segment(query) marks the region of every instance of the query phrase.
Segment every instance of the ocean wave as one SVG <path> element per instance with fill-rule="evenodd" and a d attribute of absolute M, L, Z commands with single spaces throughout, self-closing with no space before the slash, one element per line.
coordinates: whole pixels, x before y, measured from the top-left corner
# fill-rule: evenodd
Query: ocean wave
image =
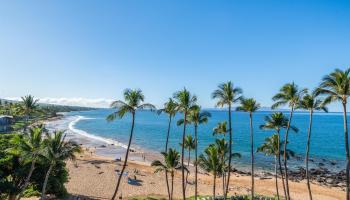
<path fill-rule="evenodd" d="M 88 118 L 81 116 L 77 116 L 77 118 L 70 122 L 68 126 L 69 130 L 75 133 L 88 138 L 92 139 L 109 144 L 110 145 L 120 146 L 121 147 L 127 149 L 127 145 L 124 144 L 115 140 L 98 136 L 94 135 L 82 130 L 75 128 L 76 123 L 82 120 L 87 120 L 92 119 L 94 118 Z"/>

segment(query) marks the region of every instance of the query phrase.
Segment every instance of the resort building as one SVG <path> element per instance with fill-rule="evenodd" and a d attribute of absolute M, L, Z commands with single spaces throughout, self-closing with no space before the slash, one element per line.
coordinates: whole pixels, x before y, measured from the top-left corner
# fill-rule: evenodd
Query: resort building
<path fill-rule="evenodd" d="M 10 130 L 11 128 L 11 124 L 12 124 L 14 120 L 12 116 L 4 115 L 0 115 L 0 132 L 6 132 Z"/>

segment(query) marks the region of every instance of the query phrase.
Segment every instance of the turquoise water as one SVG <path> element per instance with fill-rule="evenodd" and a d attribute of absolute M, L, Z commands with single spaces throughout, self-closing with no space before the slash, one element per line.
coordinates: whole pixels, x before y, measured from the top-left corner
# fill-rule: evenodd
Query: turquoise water
<path fill-rule="evenodd" d="M 344 161 L 345 155 L 344 144 L 343 119 L 341 113 L 315 113 L 314 120 L 310 153 L 312 158 L 311 167 L 317 167 L 320 162 L 332 170 L 339 170 L 344 168 Z M 67 113 L 70 116 L 76 115 L 85 117 L 75 124 L 75 128 L 82 130 L 90 134 L 116 140 L 125 144 L 128 140 L 131 123 L 131 118 L 129 115 L 122 119 L 118 119 L 113 122 L 107 122 L 104 118 L 114 110 L 104 109 L 88 111 Z M 159 115 L 149 111 L 140 111 L 136 113 L 135 132 L 133 142 L 134 145 L 147 149 L 161 152 L 164 147 L 168 122 L 168 118 L 165 114 Z M 238 112 L 234 112 L 232 116 L 233 124 L 233 150 L 242 154 L 242 158 L 235 161 L 236 164 L 243 165 L 249 164 L 250 160 L 249 125 L 249 117 L 247 113 Z M 299 132 L 295 133 L 291 132 L 288 147 L 296 153 L 297 157 L 290 160 L 289 165 L 292 167 L 297 167 L 303 165 L 303 161 L 307 136 L 307 132 L 309 117 L 308 113 L 298 112 L 294 116 L 292 124 L 299 128 Z M 211 131 L 216 124 L 227 119 L 227 112 L 223 111 L 210 111 L 212 115 L 208 123 L 199 127 L 199 134 L 198 146 L 200 152 L 211 143 L 216 140 Z M 255 149 L 263 143 L 265 138 L 270 136 L 273 132 L 271 131 L 260 130 L 259 126 L 264 123 L 264 116 L 271 114 L 273 112 L 264 111 L 254 113 L 253 119 L 255 142 Z M 174 121 L 169 142 L 170 147 L 180 149 L 179 144 L 182 134 L 182 128 L 176 126 L 175 121 L 182 117 L 179 113 Z M 257 166 L 261 168 L 269 168 L 273 165 L 273 160 L 257 152 L 256 157 Z M 189 126 L 187 134 L 193 134 L 193 127 Z"/>

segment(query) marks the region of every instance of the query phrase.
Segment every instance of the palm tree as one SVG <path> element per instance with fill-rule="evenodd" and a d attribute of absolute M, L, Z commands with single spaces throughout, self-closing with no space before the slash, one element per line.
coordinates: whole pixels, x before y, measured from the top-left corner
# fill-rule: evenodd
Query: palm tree
<path fill-rule="evenodd" d="M 315 92 L 312 94 L 308 94 L 304 96 L 302 100 L 300 100 L 298 107 L 298 108 L 306 110 L 310 111 L 309 112 L 309 124 L 307 141 L 306 152 L 305 164 L 306 168 L 306 174 L 307 184 L 309 195 L 310 200 L 312 200 L 312 196 L 309 178 L 309 174 L 308 165 L 309 157 L 310 143 L 312 124 L 313 116 L 313 112 L 316 110 L 322 110 L 326 112 L 328 112 L 328 110 L 322 102 L 322 100 L 318 98 L 317 97 L 316 93 Z"/>
<path fill-rule="evenodd" d="M 56 131 L 51 135 L 47 134 L 46 137 L 47 137 L 44 142 L 45 144 L 46 149 L 46 153 L 44 155 L 47 160 L 49 163 L 49 168 L 46 174 L 43 185 L 41 199 L 45 200 L 46 198 L 45 194 L 48 181 L 50 174 L 53 169 L 58 162 L 68 159 L 74 160 L 75 158 L 75 153 L 79 153 L 81 150 L 80 146 L 74 142 L 70 141 L 66 142 L 65 140 L 66 134 L 65 136 L 64 131 Z"/>
<path fill-rule="evenodd" d="M 184 146 L 185 150 L 186 148 L 188 152 L 188 161 L 187 166 L 189 169 L 190 161 L 191 151 L 195 149 L 196 143 L 196 142 L 192 136 L 193 135 L 186 135 Z M 186 176 L 185 188 L 187 187 L 189 171 L 187 171 Z"/>
<path fill-rule="evenodd" d="M 174 116 L 176 115 L 177 111 L 176 109 L 178 105 L 177 104 L 172 98 L 169 98 L 169 101 L 164 104 L 164 108 L 160 109 L 157 111 L 158 113 L 159 114 L 163 112 L 167 114 L 169 116 L 168 125 L 166 141 L 165 148 L 165 152 L 167 152 L 168 146 L 169 134 L 170 136 L 171 123 Z"/>
<path fill-rule="evenodd" d="M 278 140 L 279 144 L 278 143 L 277 147 L 280 148 L 281 141 L 280 130 L 283 128 L 287 128 L 289 119 L 281 112 L 276 112 L 272 114 L 270 115 L 272 116 L 265 116 L 265 124 L 261 125 L 260 128 L 266 130 L 275 130 L 278 136 Z M 282 184 L 285 197 L 286 198 L 287 198 L 287 194 L 285 186 L 283 173 L 282 169 L 281 158 L 280 154 L 281 150 L 276 151 L 278 152 L 277 158 L 278 158 L 279 169 L 281 176 Z M 295 126 L 291 125 L 290 124 L 290 129 L 295 132 L 298 132 L 298 130 Z"/>
<path fill-rule="evenodd" d="M 194 125 L 195 139 L 194 137 L 195 145 L 195 163 L 194 161 L 195 167 L 195 199 L 197 199 L 198 195 L 198 186 L 197 182 L 198 178 L 198 145 L 197 147 L 198 141 L 198 126 L 201 124 L 206 124 L 211 116 L 211 115 L 209 112 L 205 111 L 201 111 L 201 107 L 199 106 L 194 106 L 191 110 L 188 117 L 189 118 L 188 122 Z"/>
<path fill-rule="evenodd" d="M 216 139 L 215 142 L 215 146 L 217 147 L 220 159 L 220 162 L 222 162 L 220 173 L 222 175 L 223 189 L 223 195 L 225 192 L 225 174 L 228 170 L 228 165 L 225 163 L 228 161 L 229 155 L 228 156 L 229 150 L 229 146 L 225 139 L 226 138 L 221 138 L 223 139 Z M 232 156 L 234 158 L 239 158 L 242 156 L 238 153 L 233 153 Z"/>
<path fill-rule="evenodd" d="M 25 124 L 24 131 L 26 131 L 28 124 L 29 119 L 32 115 L 38 111 L 38 103 L 39 99 L 35 99 L 34 96 L 30 95 L 26 95 L 28 96 L 21 97 L 22 101 L 19 108 L 19 113 L 25 117 Z"/>
<path fill-rule="evenodd" d="M 216 179 L 218 175 L 220 175 L 223 163 L 221 161 L 221 157 L 220 157 L 218 148 L 214 145 L 208 145 L 210 146 L 206 148 L 203 155 L 202 153 L 199 157 L 198 163 L 199 161 L 199 166 L 205 170 L 206 171 L 213 174 L 213 199 L 215 199 L 216 189 Z"/>
<path fill-rule="evenodd" d="M 113 102 L 112 102 L 110 107 L 116 109 L 116 111 L 111 114 L 107 116 L 107 121 L 112 121 L 116 119 L 117 118 L 123 118 L 127 113 L 131 113 L 132 117 L 132 122 L 130 134 L 127 148 L 123 166 L 120 175 L 119 175 L 117 184 L 113 195 L 112 200 L 114 200 L 117 194 L 121 180 L 122 177 L 126 167 L 129 153 L 134 130 L 135 118 L 136 111 L 139 110 L 146 109 L 155 110 L 155 106 L 151 104 L 147 103 L 143 103 L 144 101 L 144 96 L 141 90 L 137 89 L 133 90 L 129 89 L 125 89 L 124 94 L 123 93 L 125 101 L 118 100 Z"/>
<path fill-rule="evenodd" d="M 168 150 L 168 144 L 170 132 L 172 119 L 176 114 L 177 112 L 176 107 L 177 109 L 177 103 L 171 98 L 169 98 L 169 101 L 164 104 L 164 108 L 158 110 L 158 114 L 162 113 L 163 112 L 167 114 L 169 116 L 168 125 L 166 140 L 165 147 L 165 152 L 169 151 Z M 168 174 L 168 173 L 165 169 L 166 184 L 168 192 L 169 196 L 170 194 L 169 187 Z M 170 195 L 169 198 L 170 200 Z"/>
<path fill-rule="evenodd" d="M 21 199 L 23 193 L 26 188 L 29 184 L 29 182 L 35 168 L 35 165 L 39 157 L 43 152 L 44 148 L 43 139 L 43 134 L 45 130 L 44 126 L 42 125 L 38 125 L 40 126 L 33 127 L 29 129 L 29 133 L 27 133 L 22 137 L 24 138 L 15 138 L 18 139 L 18 146 L 16 147 L 19 151 L 21 156 L 24 158 L 31 160 L 31 166 L 28 174 L 23 185 L 20 189 L 20 192 L 17 198 L 17 200 Z"/>
<path fill-rule="evenodd" d="M 298 104 L 299 100 L 300 100 L 307 90 L 305 89 L 299 89 L 297 85 L 293 82 L 294 83 L 288 83 L 284 85 L 276 95 L 272 98 L 275 102 L 272 106 L 272 110 L 281 106 L 288 105 L 290 108 L 290 113 L 288 123 L 286 128 L 285 137 L 284 149 L 284 153 L 283 157 L 284 157 L 285 179 L 286 184 L 287 200 L 291 199 L 290 198 L 288 179 L 288 170 L 287 165 L 286 152 L 288 141 L 288 135 L 290 127 L 292 120 L 294 110 Z"/>
<path fill-rule="evenodd" d="M 155 172 L 165 171 L 171 174 L 171 190 L 168 191 L 169 194 L 168 195 L 170 200 L 173 199 L 173 188 L 174 178 L 174 174 L 176 170 L 182 168 L 182 166 L 179 160 L 180 160 L 180 156 L 178 152 L 174 149 L 170 148 L 168 152 L 162 152 L 163 157 L 165 162 L 164 163 L 160 162 L 162 161 L 156 160 L 151 163 L 151 166 L 157 167 Z"/>
<path fill-rule="evenodd" d="M 251 151 L 251 180 L 252 184 L 251 189 L 251 199 L 254 199 L 254 154 L 253 127 L 253 112 L 257 111 L 260 107 L 260 104 L 256 102 L 257 101 L 252 98 L 247 98 L 249 99 L 243 98 L 241 100 L 241 106 L 237 107 L 237 111 L 241 111 L 248 112 L 250 117 L 250 133 Z"/>
<path fill-rule="evenodd" d="M 179 91 L 174 94 L 174 97 L 177 103 L 178 104 L 177 109 L 179 112 L 183 113 L 184 116 L 183 121 L 183 128 L 182 143 L 183 145 L 185 143 L 186 129 L 187 121 L 188 123 L 187 117 L 189 113 L 190 110 L 194 107 L 197 100 L 197 98 L 194 94 L 193 97 L 190 92 L 185 88 L 183 90 Z M 184 200 L 186 199 L 185 180 L 185 175 L 184 168 L 182 168 L 182 186 L 183 198 Z M 181 160 L 181 165 L 184 166 L 184 146 L 182 145 Z"/>
<path fill-rule="evenodd" d="M 350 159 L 349 148 L 348 135 L 347 112 L 347 106 L 348 98 L 350 94 L 350 67 L 344 71 L 339 69 L 337 69 L 333 72 L 323 78 L 321 83 L 317 89 L 315 94 L 321 94 L 326 95 L 323 104 L 328 104 L 332 102 L 341 102 L 343 109 L 344 131 L 345 148 L 346 154 L 346 193 L 346 199 L 348 200 L 350 199 L 349 192 L 350 187 L 349 182 Z"/>
<path fill-rule="evenodd" d="M 219 122 L 216 127 L 213 128 L 213 135 L 217 135 L 220 134 L 224 135 L 224 138 L 228 132 L 227 127 L 227 121 L 223 121 L 225 122 Z"/>
<path fill-rule="evenodd" d="M 231 111 L 232 105 L 240 100 L 242 92 L 241 88 L 235 87 L 234 87 L 232 82 L 231 81 L 224 83 L 223 83 L 219 85 L 217 90 L 215 90 L 212 94 L 212 98 L 214 99 L 218 99 L 218 101 L 215 106 L 221 107 L 228 106 L 229 132 L 230 136 L 229 143 L 230 151 L 229 155 L 228 168 L 229 170 L 227 179 L 226 190 L 224 195 L 224 199 L 226 199 L 228 191 L 228 187 L 230 182 L 230 174 L 231 164 L 232 156 L 231 158 L 232 150 L 232 128 Z"/>
<path fill-rule="evenodd" d="M 265 139 L 265 143 L 260 146 L 257 150 L 257 152 L 261 152 L 268 156 L 269 156 L 273 155 L 275 160 L 275 179 L 276 191 L 278 199 L 280 199 L 278 187 L 277 167 L 277 158 L 279 154 L 280 156 L 280 145 L 281 147 L 282 143 L 280 143 L 278 134 L 273 134 L 272 136 Z M 294 156 L 294 152 L 290 150 L 287 149 L 287 154 L 286 152 L 287 158 L 288 160 L 290 156 Z"/>

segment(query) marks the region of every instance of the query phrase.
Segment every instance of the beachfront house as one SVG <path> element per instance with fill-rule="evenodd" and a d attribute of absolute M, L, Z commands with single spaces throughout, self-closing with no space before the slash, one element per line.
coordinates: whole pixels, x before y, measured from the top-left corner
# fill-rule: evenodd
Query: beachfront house
<path fill-rule="evenodd" d="M 0 115 L 0 132 L 6 132 L 10 130 L 11 130 L 11 125 L 14 121 L 13 117 L 12 116 L 4 115 Z"/>

